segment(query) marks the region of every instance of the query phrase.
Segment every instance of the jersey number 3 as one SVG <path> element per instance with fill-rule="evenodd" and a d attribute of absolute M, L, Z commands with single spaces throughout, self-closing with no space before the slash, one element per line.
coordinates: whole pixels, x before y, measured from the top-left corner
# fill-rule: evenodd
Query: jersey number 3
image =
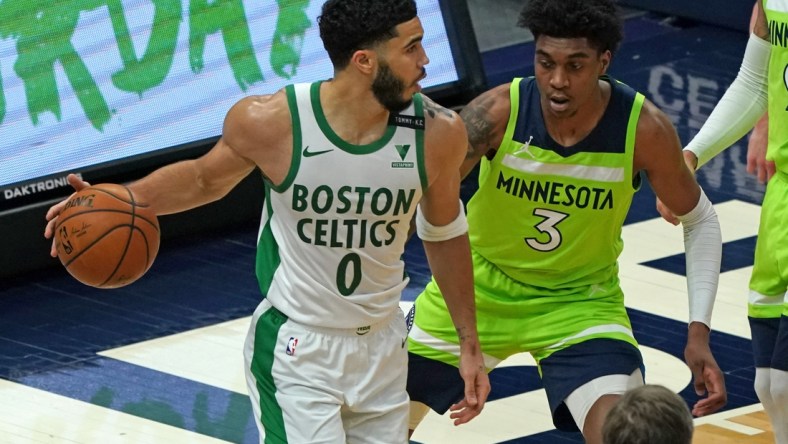
<path fill-rule="evenodd" d="M 553 251 L 561 245 L 562 241 L 562 237 L 561 232 L 555 227 L 569 215 L 566 214 L 546 209 L 538 208 L 532 213 L 544 219 L 534 227 L 542 234 L 541 239 L 547 239 L 543 241 L 534 237 L 528 237 L 524 238 L 526 244 L 535 250 L 545 252 Z"/>

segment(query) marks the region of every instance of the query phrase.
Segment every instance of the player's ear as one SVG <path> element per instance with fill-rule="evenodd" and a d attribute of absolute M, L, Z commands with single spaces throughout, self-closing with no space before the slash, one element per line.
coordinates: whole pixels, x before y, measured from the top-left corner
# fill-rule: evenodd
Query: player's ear
<path fill-rule="evenodd" d="M 612 54 L 611 51 L 607 50 L 600 55 L 600 73 L 598 74 L 602 75 L 605 74 L 610 64 L 612 58 Z"/>
<path fill-rule="evenodd" d="M 365 74 L 372 74 L 374 71 L 377 64 L 377 54 L 372 49 L 356 50 L 351 57 L 350 64 L 356 67 L 361 72 Z"/>

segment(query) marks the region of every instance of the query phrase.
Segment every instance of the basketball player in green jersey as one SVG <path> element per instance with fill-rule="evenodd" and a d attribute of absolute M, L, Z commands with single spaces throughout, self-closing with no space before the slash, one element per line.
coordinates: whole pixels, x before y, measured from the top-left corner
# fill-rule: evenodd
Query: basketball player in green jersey
<path fill-rule="evenodd" d="M 778 444 L 788 444 L 788 294 L 788 223 L 788 145 L 788 2 L 783 0 L 763 0 L 756 3 L 756 17 L 737 77 L 724 94 L 701 129 L 684 150 L 685 161 L 691 169 L 697 169 L 745 135 L 768 109 L 768 141 L 765 158 L 755 159 L 758 168 L 753 168 L 748 153 L 748 170 L 756 170 L 760 178 L 769 177 L 763 203 L 755 252 L 754 265 L 749 285 L 748 318 L 750 323 L 755 367 L 754 389 L 769 417 Z M 658 202 L 658 209 L 667 220 L 674 221 L 673 215 Z M 768 166 L 772 161 L 776 171 L 772 176 Z"/>
<path fill-rule="evenodd" d="M 474 266 L 478 331 L 488 370 L 515 353 L 530 352 L 537 362 L 557 428 L 582 431 L 587 443 L 600 443 L 603 419 L 625 390 L 644 384 L 643 363 L 626 311 L 616 263 L 622 248 L 621 230 L 633 196 L 644 173 L 656 193 L 679 216 L 684 226 L 688 268 L 689 318 L 685 355 L 698 394 L 709 394 L 694 405 L 693 414 L 705 416 L 726 404 L 725 380 L 709 348 L 710 320 L 718 282 L 722 240 L 716 213 L 682 159 L 680 142 L 670 120 L 642 95 L 605 74 L 621 38 L 621 25 L 613 0 L 529 0 L 519 22 L 530 29 L 535 38 L 535 78 L 518 79 L 482 94 L 461 111 L 469 136 L 469 150 L 461 171 L 464 177 L 481 160 L 478 190 L 468 203 L 468 222 Z M 459 349 L 439 285 L 433 280 L 416 299 L 410 317 L 408 390 L 411 397 L 411 430 L 428 410 L 425 405 L 442 414 L 449 409 L 456 425 L 467 422 L 479 412 L 465 409 L 462 381 L 455 376 Z"/>
<path fill-rule="evenodd" d="M 406 326 L 399 305 L 402 290 L 407 284 L 402 259 L 410 222 L 418 210 L 419 230 L 433 273 L 444 291 L 462 353 L 459 375 L 467 382 L 465 396 L 477 411 L 482 408 L 490 388 L 476 333 L 471 263 L 464 210 L 459 197 L 460 167 L 465 155 L 466 132 L 461 118 L 421 95 L 419 81 L 425 77 L 428 59 L 422 44 L 423 32 L 414 0 L 331 0 L 325 3 L 318 19 L 321 38 L 335 69 L 333 79 L 311 84 L 291 85 L 272 95 L 242 98 L 227 114 L 221 140 L 203 157 L 166 166 L 129 185 L 137 201 L 147 203 L 160 215 L 187 210 L 221 198 L 257 167 L 265 175 L 265 205 L 258 243 L 257 274 L 264 299 L 254 313 L 244 349 L 247 383 L 261 442 L 272 443 L 406 443 L 409 402 L 405 388 L 407 367 Z M 48 237 L 62 204 L 49 209 Z M 78 190 L 86 184 L 72 175 L 70 179 Z"/>

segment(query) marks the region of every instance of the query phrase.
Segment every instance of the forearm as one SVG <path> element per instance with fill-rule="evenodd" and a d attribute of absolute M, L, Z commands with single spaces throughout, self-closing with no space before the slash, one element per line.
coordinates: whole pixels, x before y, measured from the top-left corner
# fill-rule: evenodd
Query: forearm
<path fill-rule="evenodd" d="M 467 233 L 450 239 L 437 242 L 424 241 L 424 249 L 433 275 L 443 295 L 450 314 L 458 333 L 461 349 L 473 346 L 478 343 L 475 308 L 472 265 L 470 257 L 470 248 Z"/>
<path fill-rule="evenodd" d="M 752 129 L 756 122 L 764 113 L 767 107 L 767 76 L 770 47 L 769 43 L 751 34 L 739 72 L 735 80 L 726 91 L 699 132 L 692 140 L 685 149 L 694 152 L 698 159 L 698 168 L 745 135 Z"/>
<path fill-rule="evenodd" d="M 157 215 L 171 214 L 188 210 L 221 199 L 255 168 L 255 164 L 250 160 L 238 154 L 221 138 L 208 153 L 196 159 L 177 162 L 158 169 L 147 176 L 128 185 L 138 200 L 151 206 Z"/>
<path fill-rule="evenodd" d="M 198 172 L 194 159 L 171 164 L 156 170 L 143 178 L 127 185 L 137 200 L 151 206 L 157 215 L 163 215 L 177 213 L 201 206 L 219 199 L 225 195 L 229 190 L 216 189 L 212 190 L 206 187 Z"/>
<path fill-rule="evenodd" d="M 683 225 L 685 250 L 687 269 L 687 280 L 689 304 L 689 320 L 690 324 L 698 322 L 710 326 L 713 307 L 718 286 L 721 258 L 721 233 L 718 218 L 711 204 L 701 190 L 699 202 L 693 210 L 679 218 Z"/>

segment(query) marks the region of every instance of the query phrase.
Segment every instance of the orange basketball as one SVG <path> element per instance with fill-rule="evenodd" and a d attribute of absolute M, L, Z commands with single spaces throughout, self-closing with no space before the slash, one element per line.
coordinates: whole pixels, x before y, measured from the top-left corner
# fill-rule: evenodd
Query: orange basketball
<path fill-rule="evenodd" d="M 69 273 L 80 282 L 96 288 L 116 288 L 130 284 L 140 278 L 151 266 L 158 252 L 160 241 L 160 230 L 156 215 L 150 208 L 135 201 L 129 189 L 122 185 L 108 183 L 90 186 L 72 195 L 57 219 L 55 240 L 58 257 Z"/>

